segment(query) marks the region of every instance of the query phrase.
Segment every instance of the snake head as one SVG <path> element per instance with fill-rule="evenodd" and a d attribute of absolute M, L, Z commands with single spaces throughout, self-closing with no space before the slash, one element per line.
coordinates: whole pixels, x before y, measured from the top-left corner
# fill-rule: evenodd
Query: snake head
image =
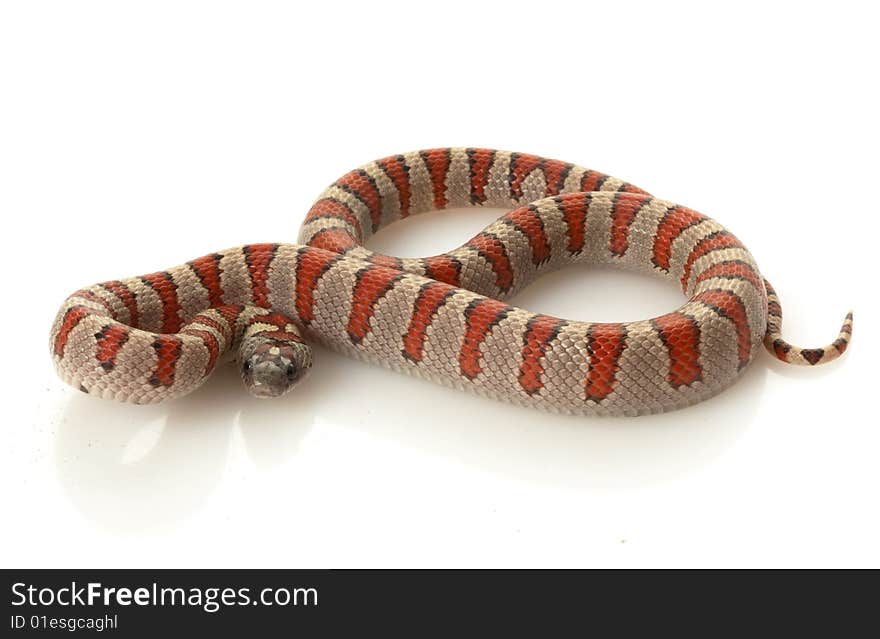
<path fill-rule="evenodd" d="M 241 360 L 241 372 L 242 378 L 250 394 L 259 398 L 281 397 L 297 384 L 305 376 L 312 364 L 311 349 L 306 343 L 260 338 L 255 338 L 252 344 L 243 345 L 243 356 Z"/>

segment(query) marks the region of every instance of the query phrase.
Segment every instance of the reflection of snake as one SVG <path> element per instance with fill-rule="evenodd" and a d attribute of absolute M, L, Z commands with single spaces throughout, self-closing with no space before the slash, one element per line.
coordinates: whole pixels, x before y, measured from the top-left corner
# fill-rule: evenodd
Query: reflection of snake
<path fill-rule="evenodd" d="M 277 396 L 289 389 L 311 365 L 311 352 L 300 333 L 348 355 L 508 401 L 567 413 L 632 415 L 670 410 L 707 398 L 735 381 L 763 343 L 781 360 L 798 365 L 831 362 L 845 351 L 851 335 L 851 313 L 834 343 L 819 349 L 799 349 L 782 340 L 780 302 L 744 246 L 720 224 L 690 209 L 660 200 L 621 180 L 570 164 L 525 154 L 464 148 L 421 151 L 385 158 L 348 173 L 330 186 L 310 209 L 300 233 L 301 245 L 255 244 L 222 251 L 159 273 L 95 285 L 74 293 L 64 303 L 52 328 L 51 349 L 60 377 L 88 393 L 138 403 L 155 402 L 185 394 L 201 384 L 224 353 L 236 352 L 247 387 L 257 396 Z M 582 323 L 533 313 L 503 302 L 542 274 L 575 262 L 617 265 L 661 274 L 678 283 L 689 299 L 680 309 L 655 319 L 625 323 Z M 428 210 L 476 205 L 515 208 L 458 249 L 426 259 L 399 258 L 372 253 L 361 244 L 389 222 Z"/>

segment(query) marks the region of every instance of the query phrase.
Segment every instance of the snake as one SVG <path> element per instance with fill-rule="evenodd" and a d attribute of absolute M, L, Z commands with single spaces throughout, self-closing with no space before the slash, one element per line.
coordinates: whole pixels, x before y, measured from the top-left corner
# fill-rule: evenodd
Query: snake
<path fill-rule="evenodd" d="M 169 269 L 142 276 L 103 282 L 77 290 L 64 301 L 51 328 L 50 349 L 56 372 L 67 383 L 90 395 L 142 405 L 187 395 L 202 384 L 221 362 L 235 361 L 248 392 L 258 398 L 279 397 L 297 385 L 313 365 L 312 343 L 354 358 L 503 401 L 560 413 L 602 416 L 637 416 L 682 408 L 711 397 L 736 382 L 764 345 L 775 358 L 790 364 L 812 366 L 832 361 L 846 351 L 852 335 L 852 313 L 847 314 L 835 342 L 821 348 L 799 348 L 783 339 L 780 299 L 744 245 L 720 223 L 690 208 L 660 199 L 621 179 L 576 165 L 530 154 L 479 148 L 436 148 L 384 157 L 345 174 L 321 193 L 306 215 L 296 243 L 249 244 L 206 255 Z M 542 275 L 574 263 L 612 266 L 658 275 L 677 284 L 687 299 L 680 308 L 655 318 L 628 322 L 583 322 L 536 313 L 509 303 L 511 298 Z M 388 224 L 420 213 L 460 207 L 504 208 L 507 212 L 457 249 L 425 258 L 400 258 L 368 250 L 364 242 Z"/>

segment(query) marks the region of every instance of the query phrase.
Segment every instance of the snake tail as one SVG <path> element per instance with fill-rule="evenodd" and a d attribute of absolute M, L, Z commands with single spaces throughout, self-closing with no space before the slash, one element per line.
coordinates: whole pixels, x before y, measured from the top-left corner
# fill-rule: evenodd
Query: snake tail
<path fill-rule="evenodd" d="M 784 339 L 781 334 L 782 322 L 782 309 L 778 295 L 770 283 L 764 279 L 768 304 L 767 315 L 767 329 L 764 339 L 765 348 L 775 357 L 783 362 L 794 365 L 814 366 L 824 364 L 838 359 L 847 349 L 852 337 L 853 311 L 848 312 L 841 326 L 838 336 L 831 344 L 818 348 L 805 348 L 794 346 Z"/>

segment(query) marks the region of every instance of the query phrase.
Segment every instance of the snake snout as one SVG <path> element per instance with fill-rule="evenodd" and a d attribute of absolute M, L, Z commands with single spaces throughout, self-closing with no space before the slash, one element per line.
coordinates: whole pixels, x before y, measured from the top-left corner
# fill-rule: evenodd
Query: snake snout
<path fill-rule="evenodd" d="M 259 348 L 250 356 L 243 361 L 241 371 L 243 380 L 250 394 L 258 398 L 270 398 L 284 395 L 303 378 L 308 369 L 308 365 L 288 346 L 268 346 L 264 348 Z"/>

